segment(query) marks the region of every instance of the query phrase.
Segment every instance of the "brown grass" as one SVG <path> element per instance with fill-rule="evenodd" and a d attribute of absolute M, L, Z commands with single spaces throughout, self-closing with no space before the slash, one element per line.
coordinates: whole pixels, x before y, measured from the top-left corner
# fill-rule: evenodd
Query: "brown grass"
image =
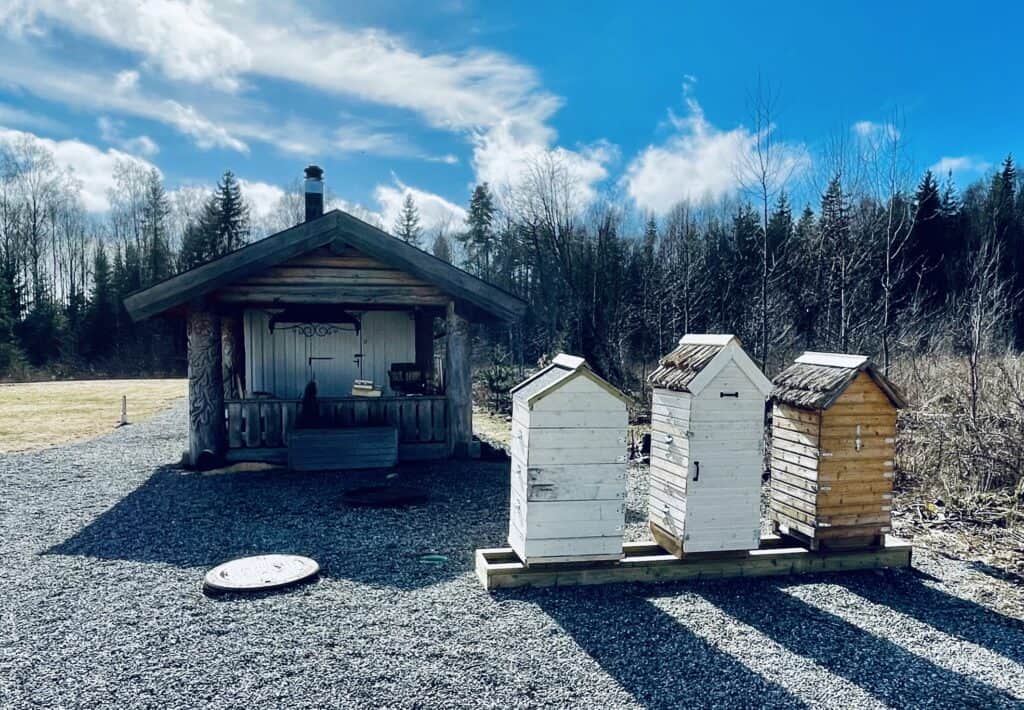
<path fill-rule="evenodd" d="M 0 454 L 44 448 L 93 437 L 113 431 L 120 421 L 122 396 L 127 396 L 128 422 L 138 422 L 168 406 L 170 402 L 187 394 L 187 379 L 153 379 L 149 380 L 109 380 L 48 382 L 0 385 Z"/>

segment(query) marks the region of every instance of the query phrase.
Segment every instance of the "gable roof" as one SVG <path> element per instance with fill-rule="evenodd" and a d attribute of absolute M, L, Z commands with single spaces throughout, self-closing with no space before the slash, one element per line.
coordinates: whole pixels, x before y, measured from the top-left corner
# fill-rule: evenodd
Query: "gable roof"
<path fill-rule="evenodd" d="M 523 400 L 531 407 L 541 399 L 577 377 L 585 377 L 628 406 L 629 402 L 628 397 L 612 385 L 594 373 L 589 367 L 584 358 L 565 354 L 558 354 L 550 364 L 509 390 L 514 398 Z"/>
<path fill-rule="evenodd" d="M 137 321 L 182 305 L 289 259 L 337 241 L 347 244 L 378 260 L 433 284 L 446 293 L 498 318 L 511 321 L 519 319 L 526 311 L 526 303 L 517 297 L 340 210 L 332 210 L 321 217 L 282 231 L 129 295 L 124 302 L 128 313 Z"/>
<path fill-rule="evenodd" d="M 907 402 L 895 385 L 879 372 L 866 356 L 807 351 L 795 360 L 793 364 L 774 378 L 773 398 L 779 402 L 803 409 L 823 410 L 830 408 L 861 372 L 868 374 L 878 387 L 889 399 L 896 408 L 907 407 Z"/>
<path fill-rule="evenodd" d="M 766 396 L 771 392 L 772 384 L 745 352 L 738 338 L 730 334 L 687 334 L 680 339 L 678 347 L 660 360 L 659 365 L 648 377 L 648 381 L 653 387 L 697 394 L 731 361 L 736 363 L 758 389 Z"/>

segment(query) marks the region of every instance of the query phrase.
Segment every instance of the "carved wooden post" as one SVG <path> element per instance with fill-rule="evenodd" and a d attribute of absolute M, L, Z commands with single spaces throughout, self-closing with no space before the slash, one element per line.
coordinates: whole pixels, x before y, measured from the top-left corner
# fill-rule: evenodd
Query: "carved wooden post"
<path fill-rule="evenodd" d="M 456 311 L 455 302 L 449 302 L 447 309 L 445 372 L 447 407 L 447 432 L 450 455 L 461 458 L 468 457 L 470 444 L 472 440 L 472 401 L 470 347 L 470 323 Z"/>
<path fill-rule="evenodd" d="M 222 377 L 220 318 L 209 310 L 194 310 L 189 313 L 187 324 L 190 426 L 189 435 L 189 454 L 192 465 L 196 466 L 218 460 L 225 449 L 224 412 Z"/>
<path fill-rule="evenodd" d="M 245 384 L 244 357 L 244 338 L 241 318 L 234 316 L 221 316 L 222 372 L 224 399 L 237 399 L 243 395 L 239 388 L 244 388 Z"/>
<path fill-rule="evenodd" d="M 417 367 L 423 374 L 424 381 L 429 384 L 433 382 L 434 357 L 433 324 L 433 311 L 416 310 L 415 315 L 414 331 L 415 335 L 415 359 Z"/>

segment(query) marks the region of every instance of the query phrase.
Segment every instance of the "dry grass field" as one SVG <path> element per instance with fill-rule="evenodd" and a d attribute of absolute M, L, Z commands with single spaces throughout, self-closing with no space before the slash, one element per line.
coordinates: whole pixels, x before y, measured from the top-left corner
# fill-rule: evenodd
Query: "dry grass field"
<path fill-rule="evenodd" d="M 122 396 L 127 396 L 128 422 L 141 421 L 167 406 L 169 402 L 187 394 L 187 379 L 152 379 L 148 380 L 125 380 L 65 381 L 0 385 L 0 454 L 50 447 L 111 432 L 120 422 Z"/>

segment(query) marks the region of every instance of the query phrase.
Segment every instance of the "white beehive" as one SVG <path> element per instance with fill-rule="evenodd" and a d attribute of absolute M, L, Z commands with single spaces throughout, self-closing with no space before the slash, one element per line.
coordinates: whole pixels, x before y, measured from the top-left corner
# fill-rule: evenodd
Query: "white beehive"
<path fill-rule="evenodd" d="M 656 541 L 674 554 L 757 549 L 760 539 L 760 499 L 763 464 L 765 402 L 773 386 L 743 350 L 737 337 L 730 335 L 685 335 L 676 349 L 664 357 L 648 380 L 653 387 L 649 505 L 649 522 Z"/>
<path fill-rule="evenodd" d="M 512 459 L 509 543 L 526 565 L 537 563 L 621 559 L 627 472 L 626 437 L 628 418 L 626 396 L 591 371 L 582 358 L 561 354 L 550 365 L 513 388 Z"/>

